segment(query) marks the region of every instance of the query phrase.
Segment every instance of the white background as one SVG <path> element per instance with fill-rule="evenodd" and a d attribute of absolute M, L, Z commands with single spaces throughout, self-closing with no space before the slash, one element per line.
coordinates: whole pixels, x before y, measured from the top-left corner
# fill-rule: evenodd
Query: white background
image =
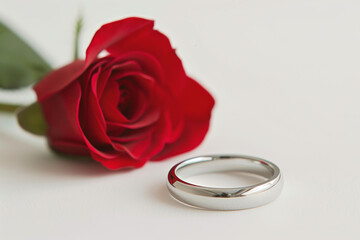
<path fill-rule="evenodd" d="M 360 231 L 360 100 L 360 2 L 347 0 L 306 0 L 178 1 L 108 1 L 92 1 L 0 0 L 0 18 L 26 37 L 56 68 L 71 61 L 74 23 L 80 9 L 84 16 L 85 24 L 81 42 L 83 52 L 97 28 L 107 22 L 129 16 L 140 16 L 156 20 L 156 28 L 167 34 L 183 61 L 187 72 L 210 90 L 217 100 L 210 131 L 202 146 L 192 152 L 158 163 L 149 163 L 139 170 L 110 172 L 96 163 L 60 157 L 52 154 L 47 147 L 45 140 L 21 131 L 12 116 L 0 114 L 0 239 L 67 239 L 297 239 L 359 239 Z M 266 206 L 250 210 L 225 212 L 196 210 L 179 204 L 169 197 L 165 185 L 166 175 L 171 166 L 188 157 L 212 153 L 242 153 L 266 158 L 278 164 L 285 175 L 285 185 L 281 196 L 274 202 Z M 28 103 L 36 98 L 29 89 L 11 98 L 8 93 L 0 92 L 0 100 L 8 99 Z"/>

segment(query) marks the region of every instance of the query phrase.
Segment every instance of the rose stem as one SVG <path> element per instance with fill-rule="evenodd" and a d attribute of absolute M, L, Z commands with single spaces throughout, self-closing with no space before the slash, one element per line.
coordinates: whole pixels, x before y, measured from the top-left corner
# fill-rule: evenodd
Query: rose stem
<path fill-rule="evenodd" d="M 77 60 L 79 56 L 78 51 L 79 53 L 79 38 L 83 23 L 83 19 L 81 15 L 79 15 L 78 19 L 77 19 L 75 31 L 74 48 L 74 60 Z"/>
<path fill-rule="evenodd" d="M 0 112 L 3 112 L 14 113 L 16 110 L 17 109 L 21 107 L 23 107 L 23 105 L 11 104 L 0 103 Z"/>

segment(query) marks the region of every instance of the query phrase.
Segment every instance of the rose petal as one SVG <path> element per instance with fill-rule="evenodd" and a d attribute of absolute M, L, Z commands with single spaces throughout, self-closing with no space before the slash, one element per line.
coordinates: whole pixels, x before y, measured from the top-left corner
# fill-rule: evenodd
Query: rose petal
<path fill-rule="evenodd" d="M 84 148 L 87 148 L 83 138 L 83 134 L 77 122 L 77 104 L 80 100 L 81 93 L 79 84 L 78 82 L 74 82 L 58 93 L 52 96 L 41 103 L 46 121 L 49 127 L 47 134 L 50 145 L 55 149 L 61 152 L 72 154 L 81 154 L 85 153 Z M 68 147 L 63 143 L 68 142 Z"/>
<path fill-rule="evenodd" d="M 181 136 L 174 143 L 166 144 L 164 148 L 161 152 L 150 160 L 156 161 L 163 160 L 170 157 L 189 151 L 197 147 L 203 140 L 208 130 L 209 126 L 209 122 L 191 122 L 189 121 L 185 123 Z"/>
<path fill-rule="evenodd" d="M 161 85 L 164 90 L 168 90 L 167 81 L 165 78 L 164 72 L 160 63 L 155 57 L 148 53 L 139 51 L 130 51 L 132 52 L 127 52 L 117 56 L 118 59 L 122 59 L 124 61 L 133 61 L 137 63 L 141 68 L 141 72 L 149 76 L 153 77 L 153 79 L 157 81 L 159 85 Z"/>
<path fill-rule="evenodd" d="M 82 138 L 90 152 L 90 153 L 94 159 L 100 162 L 104 165 L 112 169 L 116 169 L 122 167 L 128 166 L 139 167 L 145 163 L 140 163 L 132 159 L 133 163 L 129 163 L 131 158 L 126 153 L 121 151 L 115 150 L 111 140 L 104 136 L 100 136 L 100 139 L 103 139 L 104 145 L 101 141 L 97 147 L 89 140 L 87 135 L 83 131 L 81 127 L 80 121 L 78 116 L 80 115 L 80 104 L 81 94 L 77 95 L 73 94 L 72 104 L 75 108 L 75 111 L 71 111 L 69 115 L 69 119 L 71 119 L 75 121 L 82 136 Z M 101 127 L 103 123 L 101 123 L 96 130 L 100 130 L 98 134 L 104 134 L 102 127 Z M 92 93 L 95 94 L 96 92 L 95 85 L 95 81 L 92 81 Z M 71 86 L 75 89 L 80 89 L 80 86 L 78 82 L 74 82 L 75 86 Z M 94 99 L 95 95 L 94 95 L 89 99 Z M 98 75 L 94 76 L 95 80 Z M 95 121 L 99 121 L 98 117 Z M 123 161 L 124 159 L 123 163 L 119 163 Z M 121 165 L 126 164 L 128 165 Z M 98 122 L 95 123 L 98 124 Z"/>
<path fill-rule="evenodd" d="M 120 44 L 123 40 L 128 38 L 131 36 L 137 36 L 137 35 L 152 29 L 155 21 L 146 20 L 141 18 L 132 17 L 128 18 L 103 25 L 95 34 L 93 38 L 86 51 L 86 67 L 90 65 L 97 57 L 100 52 L 115 44 Z"/>
<path fill-rule="evenodd" d="M 101 74 L 100 78 L 98 82 L 98 88 L 97 86 L 98 91 L 97 96 L 98 94 L 99 99 L 101 99 L 101 97 L 109 79 L 111 75 L 114 70 L 121 72 L 140 72 L 141 68 L 139 64 L 135 61 L 130 60 L 128 61 L 124 61 L 120 59 L 115 59 L 107 64 Z"/>
<path fill-rule="evenodd" d="M 163 150 L 159 154 L 155 156 L 152 160 L 160 160 L 179 154 L 189 151 L 197 147 L 203 140 L 208 130 L 211 113 L 213 107 L 215 102 L 212 96 L 200 85 L 195 81 L 189 78 L 181 98 L 183 106 L 184 112 L 184 124 L 181 135 L 179 137 L 175 142 L 166 144 Z"/>
<path fill-rule="evenodd" d="M 33 87 L 36 93 L 39 102 L 43 101 L 50 96 L 64 88 L 73 82 L 81 73 L 85 62 L 81 60 L 77 60 L 63 67 L 53 71 L 48 74 L 43 78 Z"/>
<path fill-rule="evenodd" d="M 135 141 L 148 136 L 152 134 L 153 130 L 153 127 L 151 126 L 148 127 L 136 129 L 127 129 L 120 134 L 119 134 L 116 136 L 110 136 L 110 138 L 113 142 L 118 143 L 122 143 L 131 141 Z"/>
<path fill-rule="evenodd" d="M 150 158 L 162 151 L 165 145 L 167 140 L 171 134 L 171 125 L 169 116 L 165 115 L 163 115 L 154 127 L 154 128 L 151 140 L 151 145 L 147 150 L 142 156 L 142 157 L 146 158 Z"/>
<path fill-rule="evenodd" d="M 148 136 L 144 136 L 141 138 L 137 140 L 119 144 L 114 143 L 114 145 L 120 149 L 124 149 L 131 157 L 135 159 L 139 159 L 142 155 L 149 147 L 151 143 L 151 137 L 149 134 Z M 143 159 L 144 157 L 140 158 Z"/>
<path fill-rule="evenodd" d="M 148 113 L 144 114 L 144 116 L 137 121 L 132 123 L 126 123 L 107 121 L 106 123 L 110 131 L 111 131 L 112 128 L 125 127 L 131 129 L 133 129 L 142 128 L 150 125 L 157 121 L 159 119 L 160 113 L 158 110 L 159 109 L 151 109 Z"/>
<path fill-rule="evenodd" d="M 111 158 L 106 159 L 101 156 L 97 155 L 97 154 L 92 152 L 91 154 L 94 159 L 99 162 L 104 166 L 110 169 L 115 170 L 122 168 L 140 168 L 148 161 L 145 159 L 142 161 L 136 161 L 130 157 L 127 153 L 123 152 L 124 153 L 118 153 Z"/>
<path fill-rule="evenodd" d="M 155 30 L 151 31 L 143 31 L 141 36 L 130 36 L 117 44 L 111 45 L 106 49 L 110 54 L 115 56 L 123 54 L 129 52 L 133 51 L 142 52 L 146 53 L 154 57 L 160 64 L 165 76 L 166 81 L 166 85 L 170 87 L 171 94 L 178 96 L 180 95 L 184 87 L 186 80 L 186 75 L 181 61 L 173 49 L 168 38 L 163 34 L 158 31 Z"/>
<path fill-rule="evenodd" d="M 114 80 L 108 80 L 108 83 L 104 90 L 104 91 L 100 100 L 100 105 L 104 114 L 104 116 L 107 121 L 128 122 L 130 121 L 119 111 L 118 107 L 117 107 L 120 96 L 120 92 L 118 83 Z"/>
<path fill-rule="evenodd" d="M 96 148 L 101 151 L 110 151 L 114 149 L 112 142 L 107 134 L 107 127 L 106 122 L 101 109 L 97 96 L 97 90 L 96 88 L 98 79 L 101 71 L 101 66 L 96 73 L 92 76 L 91 81 L 91 89 L 83 93 L 83 97 L 80 103 L 79 108 L 79 123 L 84 134 L 89 142 Z M 87 101 L 82 101 L 85 99 Z"/>
<path fill-rule="evenodd" d="M 184 109 L 185 118 L 189 120 L 203 121 L 207 121 L 210 119 L 211 115 L 212 108 L 214 107 L 215 101 L 211 94 L 197 82 L 189 77 L 186 86 L 182 95 L 181 99 Z"/>
<path fill-rule="evenodd" d="M 89 155 L 89 150 L 86 144 L 80 144 L 76 142 L 72 142 L 68 140 L 64 141 L 65 140 L 55 140 L 53 139 L 51 143 L 51 147 L 60 152 L 65 153 L 77 155 Z"/>
<path fill-rule="evenodd" d="M 100 100 L 100 105 L 103 110 L 105 117 L 108 121 L 114 122 L 127 123 L 135 122 L 140 119 L 144 115 L 145 111 L 152 102 L 153 89 L 154 80 L 150 77 L 140 72 L 117 72 L 112 74 L 104 91 Z M 119 85 L 125 85 L 130 95 L 128 101 L 119 106 L 120 100 L 120 94 Z"/>

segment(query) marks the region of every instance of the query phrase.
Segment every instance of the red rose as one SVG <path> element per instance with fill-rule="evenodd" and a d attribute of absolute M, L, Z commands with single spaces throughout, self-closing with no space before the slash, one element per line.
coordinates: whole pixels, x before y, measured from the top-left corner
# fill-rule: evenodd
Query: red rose
<path fill-rule="evenodd" d="M 115 169 L 126 167 L 139 167 L 143 165 L 149 160 L 159 160 L 191 150 L 200 144 L 207 133 L 214 100 L 210 94 L 194 80 L 187 76 L 180 60 L 171 46 L 167 37 L 161 33 L 153 29 L 154 21 L 138 18 L 129 18 L 103 25 L 95 34 L 86 52 L 86 61 L 78 60 L 52 72 L 33 87 L 36 93 L 48 126 L 47 137 L 52 148 L 63 153 L 82 155 L 88 154 L 108 168 Z M 98 58 L 98 54 L 106 50 L 107 56 Z"/>

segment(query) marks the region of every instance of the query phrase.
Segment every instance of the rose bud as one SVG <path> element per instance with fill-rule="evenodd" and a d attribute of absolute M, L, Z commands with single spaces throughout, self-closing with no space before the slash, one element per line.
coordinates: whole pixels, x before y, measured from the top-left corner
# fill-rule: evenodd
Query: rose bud
<path fill-rule="evenodd" d="M 149 20 L 132 17 L 103 25 L 96 33 L 87 49 L 85 60 L 77 60 L 59 69 L 52 71 L 34 86 L 47 126 L 46 134 L 50 145 L 54 150 L 64 153 L 79 155 L 90 155 L 109 169 L 117 169 L 127 167 L 140 167 L 150 160 L 160 160 L 192 150 L 200 144 L 208 131 L 211 112 L 214 105 L 214 98 L 198 83 L 186 75 L 181 61 L 175 52 L 166 36 L 153 28 L 154 22 Z M 97 56 L 104 51 L 107 55 L 103 57 Z"/>

